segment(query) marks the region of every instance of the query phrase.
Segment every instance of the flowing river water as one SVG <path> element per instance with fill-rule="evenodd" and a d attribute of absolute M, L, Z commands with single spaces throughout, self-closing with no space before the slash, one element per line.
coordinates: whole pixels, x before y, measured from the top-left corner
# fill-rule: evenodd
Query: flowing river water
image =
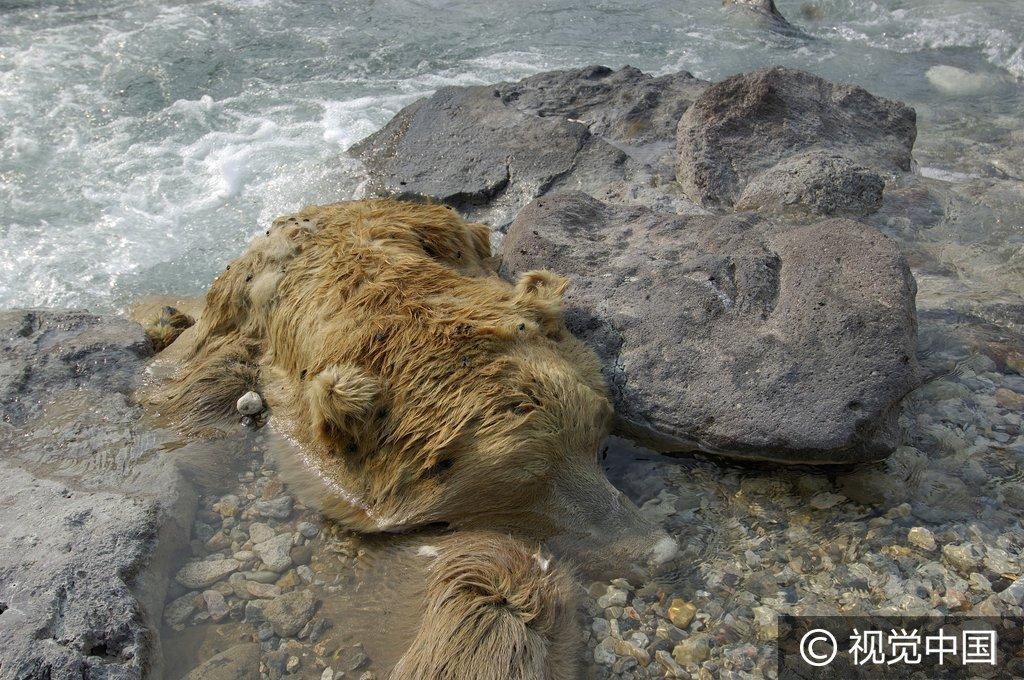
<path fill-rule="evenodd" d="M 737 468 L 704 458 L 668 459 L 613 441 L 608 475 L 653 518 L 682 539 L 683 551 L 673 568 L 650 582 L 589 583 L 581 618 L 588 640 L 588 674 L 595 677 L 660 677 L 671 669 L 626 652 L 607 660 L 597 648 L 614 620 L 616 639 L 653 651 L 673 597 L 693 602 L 699 611 L 688 631 L 668 630 L 668 653 L 679 639 L 709 632 L 714 644 L 703 669 L 770 675 L 770 611 L 955 610 L 980 602 L 1021 573 L 1024 449 L 1020 413 L 1024 405 L 1024 10 L 1019 0 L 778 0 L 779 9 L 806 35 L 776 34 L 724 12 L 716 0 L 479 3 L 449 0 L 39 1 L 0 1 L 0 308 L 35 306 L 121 311 L 148 295 L 194 296 L 275 217 L 308 204 L 359 197 L 365 175 L 343 152 L 409 103 L 444 85 L 481 84 L 585 64 L 632 65 L 656 75 L 685 69 L 709 81 L 764 65 L 790 65 L 906 102 L 918 110 L 917 171 L 938 202 L 889 205 L 875 221 L 907 251 L 918 282 L 922 364 L 931 380 L 907 400 L 901 417 L 906 443 L 886 463 L 826 475 L 808 471 Z M 284 445 L 266 428 L 221 444 L 222 473 L 205 485 L 193 535 L 191 556 L 249 553 L 257 538 L 293 536 L 289 569 L 225 580 L 210 588 L 171 587 L 163 638 L 168 678 L 176 678 L 239 641 L 260 640 L 263 668 L 270 677 L 384 677 L 416 626 L 424 566 L 415 551 L 430 535 L 383 542 L 338 533 L 295 499 L 286 512 L 273 459 Z M 304 589 L 314 593 L 317 613 L 292 635 L 268 630 L 252 603 Z M 975 546 L 986 575 L 970 580 L 934 555 L 907 553 L 907 531 L 927 527 L 942 545 Z M 599 606 L 598 599 L 621 589 L 629 605 Z"/>

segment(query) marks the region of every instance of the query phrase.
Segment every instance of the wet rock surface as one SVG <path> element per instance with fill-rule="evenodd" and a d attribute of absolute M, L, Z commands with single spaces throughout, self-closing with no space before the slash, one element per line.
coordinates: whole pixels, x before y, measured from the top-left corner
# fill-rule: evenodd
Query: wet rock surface
<path fill-rule="evenodd" d="M 171 460 L 153 455 L 162 442 L 155 436 L 140 441 L 142 409 L 131 398 L 151 350 L 141 326 L 126 320 L 73 311 L 14 310 L 0 313 L 0 475 L 5 480 L 0 491 L 0 666 L 5 677 L 32 678 L 106 677 L 139 678 L 161 671 L 160 644 L 151 623 L 159 619 L 164 603 L 170 559 L 188 536 L 192 495 Z"/>
<path fill-rule="evenodd" d="M 723 0 L 722 6 L 733 15 L 759 24 L 768 29 L 784 35 L 796 37 L 807 38 L 805 34 L 787 20 L 783 14 L 777 9 L 774 0 Z"/>
<path fill-rule="evenodd" d="M 696 202 L 714 206 L 730 206 L 740 199 L 747 185 L 761 174 L 776 167 L 779 163 L 810 150 L 821 150 L 847 158 L 850 162 L 888 176 L 898 176 L 911 170 L 911 152 L 916 136 L 916 113 L 902 103 L 881 99 L 856 86 L 835 84 L 805 72 L 782 68 L 771 68 L 734 76 L 709 87 L 682 116 L 678 129 L 678 179 L 686 194 Z"/>
<path fill-rule="evenodd" d="M 661 445 L 780 460 L 837 463 L 884 457 L 897 445 L 895 405 L 917 384 L 914 281 L 895 243 L 871 227 L 850 220 L 828 220 L 799 226 L 772 222 L 752 215 L 680 216 L 634 207 L 607 205 L 581 193 L 550 195 L 527 206 L 510 228 L 502 249 L 503 274 L 511 279 L 530 269 L 549 268 L 572 279 L 566 296 L 568 327 L 598 352 L 620 416 L 641 433 L 667 440 Z"/>
<path fill-rule="evenodd" d="M 574 188 L 627 201 L 642 200 L 688 204 L 674 186 L 671 160 L 676 120 L 707 85 L 685 72 L 654 78 L 628 66 L 617 71 L 598 66 L 542 74 L 514 83 L 469 87 L 446 87 L 400 111 L 388 125 L 350 150 L 366 163 L 372 191 L 383 194 L 437 199 L 455 207 L 466 216 L 501 228 L 511 222 L 520 208 L 533 199 L 560 188 Z M 650 185 L 668 185 L 657 197 L 650 195 Z"/>
<path fill-rule="evenodd" d="M 242 436 L 241 471 L 235 471 L 225 489 L 205 491 L 199 498 L 187 557 L 170 586 L 164 610 L 162 636 L 169 657 L 168 678 L 352 678 L 366 680 L 382 677 L 406 647 L 418 620 L 419 596 L 415 584 L 424 578 L 427 561 L 404 548 L 393 554 L 391 545 L 404 539 L 386 540 L 373 549 L 362 547 L 363 537 L 343 531 L 297 500 L 278 475 L 271 427 L 249 434 L 241 424 L 236 432 L 227 432 L 220 442 L 226 447 Z M 266 516 L 260 508 L 270 500 L 283 507 L 287 501 L 288 512 Z M 183 578 L 183 572 L 216 575 L 215 580 Z M 412 559 L 412 570 L 403 567 L 403 559 Z"/>

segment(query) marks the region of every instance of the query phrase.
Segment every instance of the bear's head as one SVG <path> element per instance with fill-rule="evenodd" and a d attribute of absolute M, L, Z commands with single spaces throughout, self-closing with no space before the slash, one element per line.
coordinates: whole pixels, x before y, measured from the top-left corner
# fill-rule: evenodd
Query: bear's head
<path fill-rule="evenodd" d="M 563 327 L 560 298 L 566 281 L 547 272 L 529 272 L 509 294 L 515 314 L 504 320 L 487 319 L 487 331 L 472 322 L 442 326 L 376 323 L 362 328 L 347 325 L 340 331 L 349 345 L 359 347 L 359 363 L 338 363 L 281 382 L 288 386 L 278 395 L 271 394 L 276 417 L 292 424 L 304 445 L 290 475 L 293 484 L 301 482 L 326 514 L 362 531 L 398 532 L 435 524 L 461 529 L 498 529 L 547 540 L 554 550 L 595 566 L 620 559 L 632 561 L 645 553 L 655 564 L 674 555 L 675 541 L 648 524 L 634 505 L 607 481 L 598 456 L 614 416 L 595 355 Z"/>

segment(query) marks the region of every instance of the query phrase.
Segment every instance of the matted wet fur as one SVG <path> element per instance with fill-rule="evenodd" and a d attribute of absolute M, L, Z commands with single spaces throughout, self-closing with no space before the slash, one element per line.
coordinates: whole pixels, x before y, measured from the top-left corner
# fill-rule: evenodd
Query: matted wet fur
<path fill-rule="evenodd" d="M 181 334 L 196 322 L 193 318 L 172 306 L 163 306 L 160 311 L 159 315 L 145 326 L 145 332 L 155 352 L 163 351 L 178 338 Z"/>
<path fill-rule="evenodd" d="M 598 535 L 609 539 L 589 554 L 633 560 L 671 540 L 646 523 L 635 507 L 607 481 L 597 459 L 598 447 L 610 429 L 612 412 L 596 355 L 566 330 L 561 308 L 566 280 L 548 271 L 528 271 L 514 285 L 497 278 L 491 262 L 488 227 L 467 222 L 444 206 L 379 199 L 310 207 L 293 216 L 280 218 L 214 281 L 185 351 L 180 375 L 164 392 L 169 410 L 195 431 L 234 413 L 235 400 L 250 388 L 261 391 L 275 426 L 302 445 L 296 467 L 305 477 L 303 501 L 359 532 L 402 531 L 429 524 L 507 530 L 539 538 L 571 535 L 577 545 Z"/>
<path fill-rule="evenodd" d="M 577 658 L 582 643 L 575 619 L 575 584 L 571 574 L 517 540 L 499 534 L 471 532 L 454 535 L 440 546 L 428 580 L 426 609 L 416 637 L 389 677 L 393 680 L 570 680 L 577 677 Z"/>

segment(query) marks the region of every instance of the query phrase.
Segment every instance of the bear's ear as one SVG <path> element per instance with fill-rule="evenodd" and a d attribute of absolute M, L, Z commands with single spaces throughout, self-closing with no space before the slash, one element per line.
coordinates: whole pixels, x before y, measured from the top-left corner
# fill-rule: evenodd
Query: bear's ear
<path fill-rule="evenodd" d="M 515 308 L 535 320 L 548 336 L 559 334 L 562 323 L 563 295 L 569 284 L 568 279 L 545 270 L 532 270 L 521 275 L 515 287 Z"/>
<path fill-rule="evenodd" d="M 373 407 L 380 394 L 380 384 L 362 369 L 350 364 L 339 364 L 321 371 L 307 385 L 306 396 L 314 427 L 323 435 L 329 436 L 333 433 L 349 432 L 364 420 Z"/>

